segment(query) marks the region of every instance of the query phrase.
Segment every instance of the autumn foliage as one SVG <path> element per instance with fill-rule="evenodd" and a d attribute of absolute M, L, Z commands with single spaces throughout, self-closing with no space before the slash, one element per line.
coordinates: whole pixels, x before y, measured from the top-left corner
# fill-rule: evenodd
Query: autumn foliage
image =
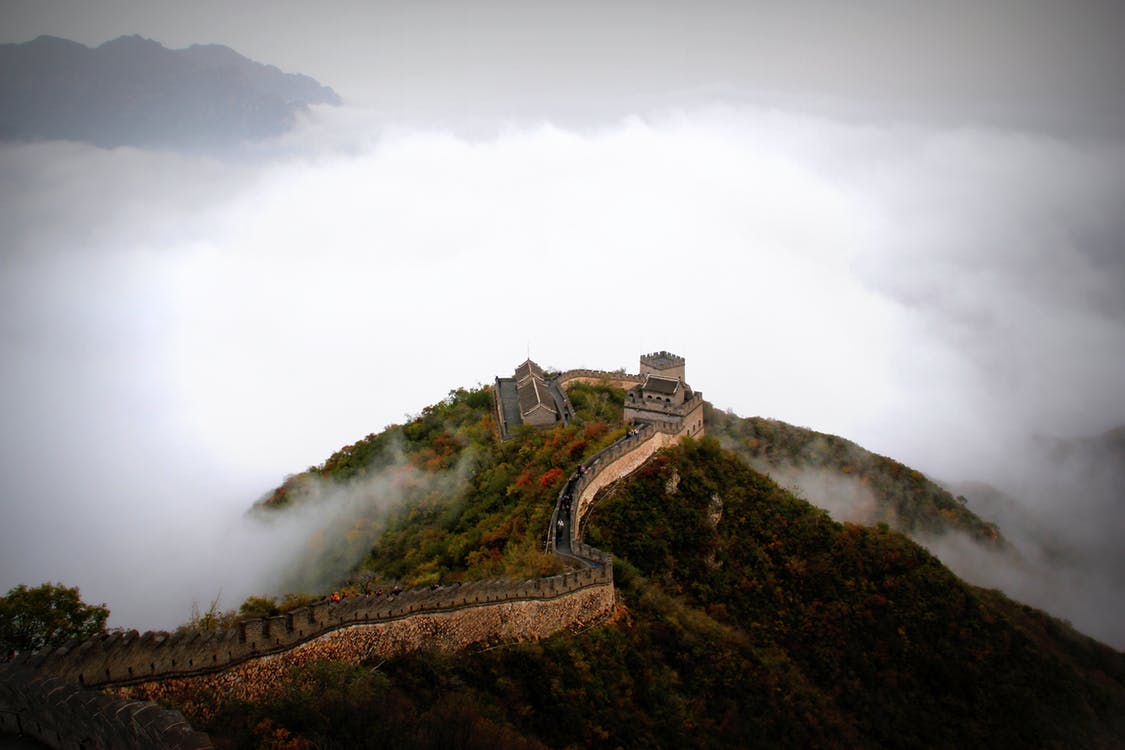
<path fill-rule="evenodd" d="M 911 539 L 885 526 L 843 525 L 747 466 L 746 457 L 799 455 L 902 495 L 900 511 L 921 529 L 934 522 L 986 532 L 982 521 L 958 511 L 918 473 L 882 457 L 865 458 L 844 441 L 822 440 L 768 424 L 729 421 L 715 431 L 740 452 L 724 451 L 716 439 L 684 440 L 601 493 L 586 526 L 586 540 L 614 554 L 614 581 L 621 606 L 612 622 L 534 643 L 484 643 L 455 655 L 423 651 L 358 666 L 326 662 L 296 668 L 268 701 L 228 705 L 199 721 L 226 747 L 696 748 L 1091 747 L 1119 747 L 1125 710 L 1125 656 L 995 592 L 969 587 Z M 301 483 L 313 476 L 339 482 L 404 461 L 413 470 L 436 473 L 467 466 L 459 492 L 421 496 L 378 520 L 382 533 L 353 575 L 418 585 L 495 577 L 529 577 L 558 571 L 562 563 L 543 553 L 543 539 L 558 489 L 579 463 L 623 434 L 620 390 L 575 384 L 569 394 L 579 416 L 573 425 L 543 431 L 521 429 L 510 442 L 495 441 L 488 390 L 459 391 L 405 424 L 347 447 L 310 472 L 291 479 L 265 502 L 278 506 L 301 501 Z M 272 601 L 251 603 L 268 611 Z"/>

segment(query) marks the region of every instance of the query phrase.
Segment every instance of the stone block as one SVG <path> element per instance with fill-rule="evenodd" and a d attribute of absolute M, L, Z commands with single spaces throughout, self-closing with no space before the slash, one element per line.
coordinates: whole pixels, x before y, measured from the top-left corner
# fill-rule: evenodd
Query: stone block
<path fill-rule="evenodd" d="M 331 620 L 330 603 L 326 601 L 322 601 L 313 605 L 309 608 L 310 616 L 310 625 L 317 626 L 313 629 L 320 629 L 327 625 Z"/>
<path fill-rule="evenodd" d="M 241 630 L 240 641 L 246 644 L 252 649 L 261 647 L 264 642 L 268 642 L 268 624 L 261 619 L 245 620 L 239 624 Z"/>

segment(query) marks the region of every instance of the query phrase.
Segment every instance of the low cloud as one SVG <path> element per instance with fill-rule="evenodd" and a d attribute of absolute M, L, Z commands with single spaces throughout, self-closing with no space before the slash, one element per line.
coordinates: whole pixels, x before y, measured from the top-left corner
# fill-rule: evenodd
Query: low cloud
<path fill-rule="evenodd" d="M 109 602 L 120 625 L 165 624 L 123 604 L 142 597 L 159 600 L 180 620 L 192 598 L 209 602 L 214 583 L 201 583 L 214 536 L 266 489 L 346 444 L 441 398 L 450 388 L 488 381 L 530 354 L 545 365 L 634 369 L 639 352 L 670 348 L 688 358 L 688 380 L 717 405 L 839 434 L 939 477 L 993 480 L 1010 473 L 1013 441 L 1033 433 L 1092 434 L 1125 421 L 1125 312 L 1115 291 L 1125 287 L 1120 247 L 1125 153 L 1116 141 L 1068 141 L 1025 133 L 850 122 L 766 108 L 705 105 L 650 114 L 579 134 L 547 124 L 516 127 L 470 140 L 447 133 L 378 126 L 361 110 L 316 111 L 300 130 L 238 163 L 56 143 L 0 148 L 0 220 L 6 231 L 0 262 L 0 396 L 5 415 L 0 460 L 0 588 L 52 579 L 82 586 L 86 599 Z"/>
<path fill-rule="evenodd" d="M 1021 543 L 1005 550 L 985 548 L 961 534 L 949 534 L 938 537 L 921 536 L 917 539 L 959 576 L 976 585 L 999 589 L 1011 598 L 1038 608 L 1067 621 L 1082 632 L 1118 649 L 1125 649 L 1125 583 L 1117 572 L 1104 564 L 1087 560 L 1059 558 L 1040 548 Z"/>
<path fill-rule="evenodd" d="M 1029 459 L 1016 497 L 988 485 L 967 482 L 953 485 L 948 489 L 967 498 L 969 508 L 986 520 L 999 524 L 1006 545 L 984 544 L 966 533 L 954 530 L 938 535 L 919 530 L 909 534 L 965 580 L 979 586 L 1000 589 L 1012 598 L 1034 606 L 1066 620 L 1085 633 L 1123 650 L 1125 646 L 1125 557 L 1119 542 L 1125 525 L 1125 509 L 1118 500 L 1125 483 L 1116 469 L 1102 457 L 1088 454 L 1031 468 L 1035 449 L 1029 446 L 1023 456 Z M 830 513 L 836 521 L 873 525 L 884 521 L 895 528 L 894 514 L 885 512 L 869 488 L 856 478 L 831 471 L 751 461 L 754 468 L 770 475 L 775 481 Z"/>
<path fill-rule="evenodd" d="M 975 582 L 1000 588 L 1010 595 L 1071 621 L 1077 628 L 1125 650 L 1125 551 L 1120 542 L 1125 530 L 1125 444 L 1121 430 L 1077 440 L 1039 436 L 1014 446 L 1014 457 L 1005 467 L 1008 473 L 997 480 L 997 487 L 968 484 L 954 487 L 968 498 L 970 509 L 997 523 L 1011 541 L 1015 552 L 992 560 L 951 540 L 935 540 L 937 552 L 955 570 Z"/>
<path fill-rule="evenodd" d="M 269 567 L 270 573 L 252 578 L 262 587 L 257 593 L 276 595 L 288 593 L 318 593 L 348 578 L 370 551 L 396 510 L 417 508 L 420 504 L 441 505 L 445 511 L 454 510 L 467 485 L 466 480 L 474 460 L 471 452 L 464 453 L 454 467 L 443 471 L 424 471 L 417 468 L 395 446 L 390 463 L 345 482 L 326 478 L 314 472 L 298 476 L 290 485 L 290 504 L 281 509 L 267 509 L 257 505 L 242 526 L 250 526 L 270 540 L 286 543 L 287 547 L 263 550 L 260 560 Z M 242 557 L 241 547 L 236 543 L 230 546 Z"/>
<path fill-rule="evenodd" d="M 797 467 L 790 464 L 775 465 L 764 461 L 750 460 L 750 464 L 755 470 L 768 475 L 780 485 L 798 496 L 827 511 L 835 521 L 871 525 L 883 522 L 891 524 L 895 520 L 884 512 L 871 489 L 854 475 L 842 475 L 837 471 Z"/>

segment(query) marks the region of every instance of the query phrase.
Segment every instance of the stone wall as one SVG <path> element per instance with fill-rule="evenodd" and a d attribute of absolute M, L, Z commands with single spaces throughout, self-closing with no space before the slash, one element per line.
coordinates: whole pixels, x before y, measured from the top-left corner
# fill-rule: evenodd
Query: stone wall
<path fill-rule="evenodd" d="M 38 672 L 25 666 L 0 663 L 0 732 L 31 737 L 51 747 L 90 750 L 203 750 L 214 747 L 206 734 L 194 731 L 179 711 L 166 710 L 152 703 L 109 696 Z"/>
<path fill-rule="evenodd" d="M 680 404 L 674 404 L 661 402 L 650 405 L 646 402 L 640 401 L 631 405 L 628 400 L 624 403 L 625 420 L 629 421 L 629 411 L 650 411 L 654 413 L 679 418 L 683 418 L 696 409 L 702 409 L 703 395 L 701 391 L 693 392 L 692 398 Z"/>
<path fill-rule="evenodd" d="M 612 615 L 615 607 L 612 564 L 607 556 L 582 544 L 600 563 L 561 575 L 523 581 L 497 580 L 433 589 L 408 590 L 397 596 L 352 598 L 338 603 L 324 603 L 280 617 L 246 621 L 229 630 L 212 632 L 119 634 L 0 665 L 0 731 L 29 735 L 58 748 L 211 748 L 207 735 L 193 731 L 180 714 L 138 701 L 196 694 L 201 688 L 215 706 L 228 699 L 255 700 L 284 685 L 290 668 L 323 659 L 358 663 L 371 658 L 387 658 L 425 647 L 451 651 L 478 645 L 541 639 L 567 629 L 583 629 Z M 116 697 L 79 686 L 111 688 Z"/>
<path fill-rule="evenodd" d="M 640 373 L 643 377 L 648 374 L 654 374 L 663 377 L 685 380 L 685 368 L 686 362 L 684 358 L 664 351 L 640 355 Z"/>
<path fill-rule="evenodd" d="M 702 437 L 704 433 L 704 406 L 701 392 L 696 394 L 695 398 L 684 405 L 688 407 L 682 417 L 682 425 L 681 436 L 690 436 L 697 439 Z"/>
<path fill-rule="evenodd" d="M 614 590 L 608 584 L 590 586 L 554 599 L 513 601 L 438 613 L 417 614 L 388 622 L 358 625 L 337 630 L 279 654 L 249 661 L 218 673 L 142 684 L 118 690 L 119 694 L 152 698 L 172 696 L 184 691 L 190 694 L 204 694 L 217 703 L 233 700 L 262 700 L 285 685 L 292 668 L 320 660 L 354 663 L 392 657 L 423 648 L 453 651 L 501 642 L 514 642 L 540 639 L 568 629 L 580 630 L 604 619 L 614 611 Z"/>
<path fill-rule="evenodd" d="M 505 602 L 557 599 L 589 587 L 612 587 L 612 567 L 603 567 L 570 572 L 562 575 L 524 581 L 490 580 L 437 588 L 408 590 L 397 595 L 353 597 L 337 603 L 323 602 L 276 617 L 243 621 L 232 629 L 211 631 L 120 633 L 17 658 L 16 662 L 83 686 L 98 687 L 130 684 L 221 671 L 244 662 L 283 652 L 337 630 L 363 624 L 392 621 L 427 613 L 438 613 Z"/>
<path fill-rule="evenodd" d="M 598 492 L 603 488 L 636 470 L 657 451 L 674 443 L 684 436 L 702 433 L 702 402 L 700 402 L 700 422 L 649 422 L 640 425 L 629 434 L 589 458 L 578 473 L 560 491 L 547 534 L 547 549 L 554 549 L 554 530 L 566 504 L 565 499 L 568 494 L 578 500 L 570 504 L 569 515 L 565 518 L 570 534 L 570 546 L 574 555 L 593 565 L 611 565 L 612 556 L 580 542 L 580 524 Z"/>
<path fill-rule="evenodd" d="M 575 369 L 562 372 L 556 378 L 561 387 L 573 382 L 581 382 L 591 384 L 599 384 L 605 382 L 615 387 L 626 389 L 643 382 L 643 377 L 639 375 L 588 369 Z"/>
<path fill-rule="evenodd" d="M 599 491 L 613 482 L 635 471 L 657 451 L 676 442 L 680 436 L 680 424 L 648 424 L 640 427 L 634 436 L 624 438 L 588 462 L 586 472 L 575 485 L 571 527 L 576 530 L 580 528 L 581 521 Z"/>

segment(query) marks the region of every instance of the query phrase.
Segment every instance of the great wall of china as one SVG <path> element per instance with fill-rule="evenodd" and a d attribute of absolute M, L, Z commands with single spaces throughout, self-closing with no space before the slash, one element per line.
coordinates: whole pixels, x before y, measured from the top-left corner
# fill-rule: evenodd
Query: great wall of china
<path fill-rule="evenodd" d="M 242 621 L 231 629 L 172 633 L 128 631 L 27 655 L 0 664 L 0 732 L 31 736 L 50 746 L 62 748 L 160 748 L 196 750 L 213 747 L 207 735 L 194 731 L 180 713 L 128 697 L 130 685 L 140 690 L 157 684 L 193 681 L 216 690 L 237 691 L 241 698 L 255 698 L 251 686 L 275 684 L 294 665 L 325 658 L 357 663 L 375 657 L 389 657 L 424 647 L 455 651 L 478 643 L 540 639 L 568 629 L 582 629 L 611 615 L 615 605 L 612 557 L 580 541 L 581 522 L 600 490 L 636 470 L 657 451 L 696 431 L 685 424 L 672 421 L 645 424 L 587 460 L 559 492 L 547 537 L 548 548 L 577 564 L 578 570 L 542 579 L 481 581 L 431 589 L 411 589 L 397 595 L 355 597 L 339 602 L 322 602 L 275 617 Z M 642 382 L 642 376 L 592 370 L 570 370 L 557 376 L 561 386 L 573 382 L 604 383 L 628 388 Z M 104 693 L 105 688 L 119 688 L 120 698 Z"/>

